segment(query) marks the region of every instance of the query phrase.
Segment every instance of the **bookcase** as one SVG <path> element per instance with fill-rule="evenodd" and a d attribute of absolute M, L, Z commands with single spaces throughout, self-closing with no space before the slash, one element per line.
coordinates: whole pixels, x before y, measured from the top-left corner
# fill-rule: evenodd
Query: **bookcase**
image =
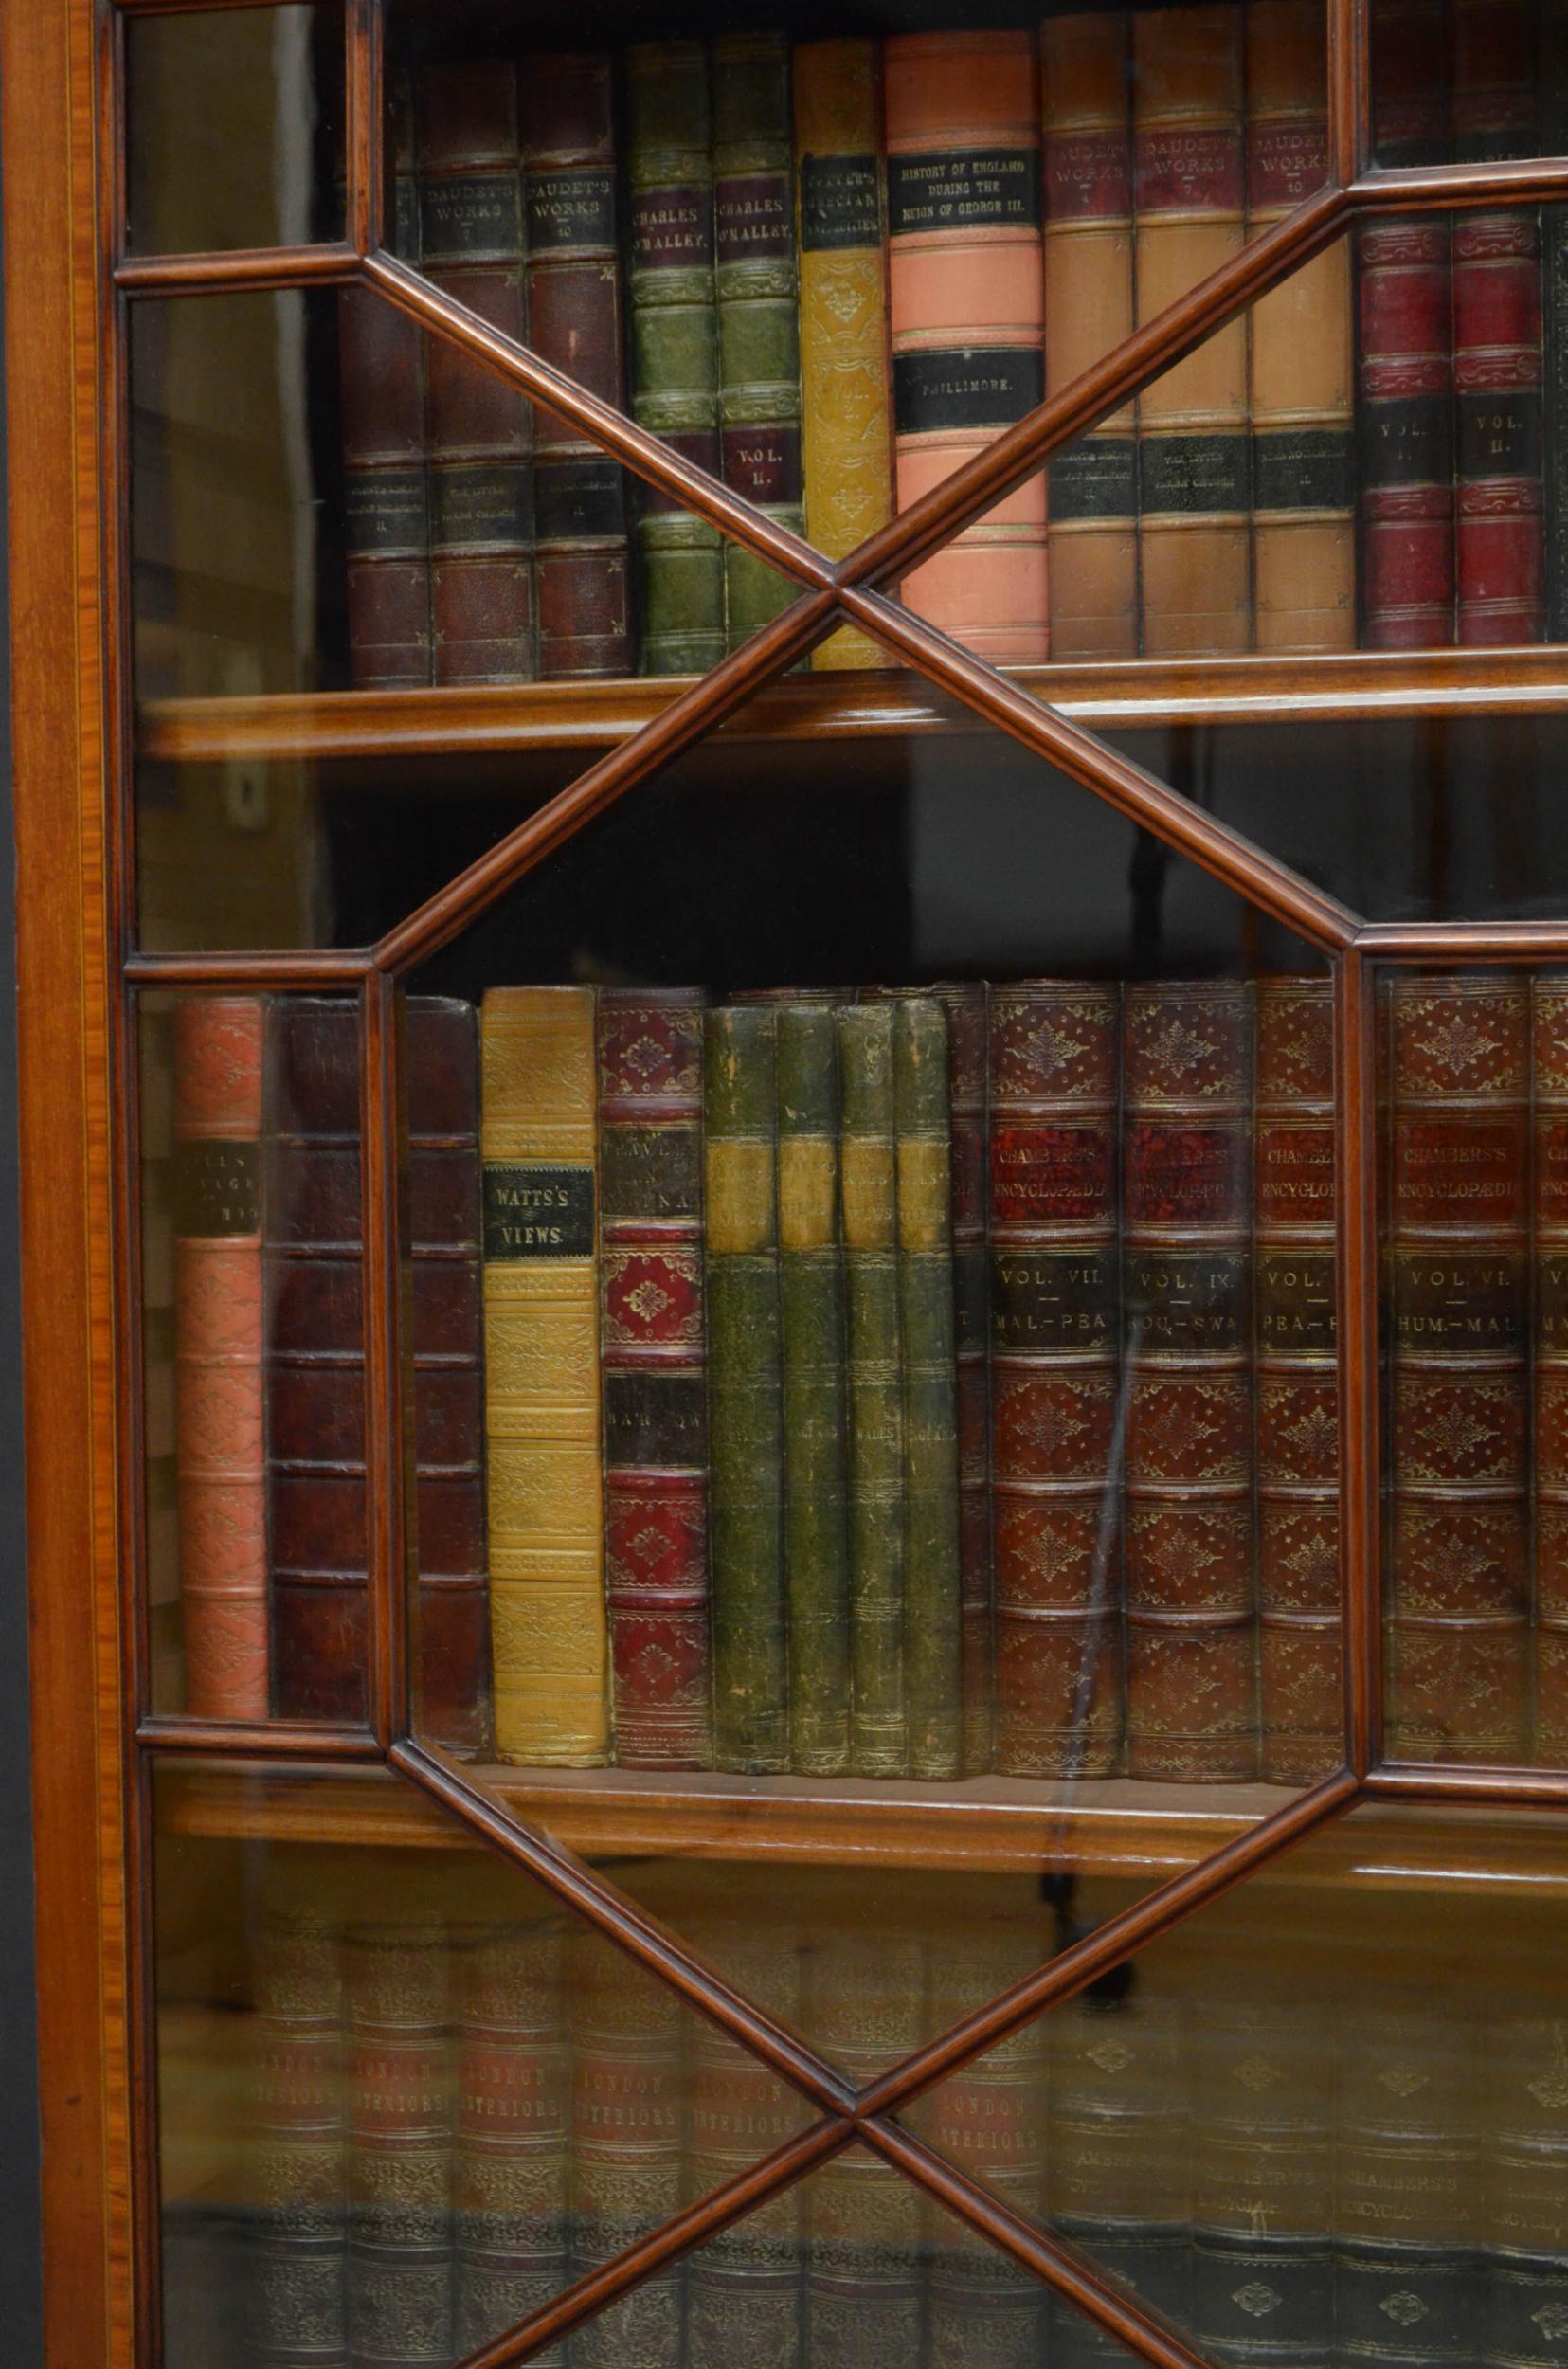
<path fill-rule="evenodd" d="M 598 0 L 13 0 L 0 10 L 20 960 L 28 1513 L 49 2359 L 134 2369 L 802 2369 L 821 2365 L 1568 2369 L 1568 10 L 1548 0 L 1262 0 L 1123 8 Z"/>

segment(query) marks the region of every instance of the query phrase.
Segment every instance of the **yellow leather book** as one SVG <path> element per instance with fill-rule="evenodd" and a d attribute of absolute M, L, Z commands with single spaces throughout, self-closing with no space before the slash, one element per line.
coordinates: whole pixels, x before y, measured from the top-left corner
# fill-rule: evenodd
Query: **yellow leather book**
<path fill-rule="evenodd" d="M 794 105 L 806 535 L 830 558 L 841 558 L 886 522 L 892 508 L 892 444 L 884 189 L 878 44 L 869 39 L 848 38 L 802 44 L 794 54 Z M 888 654 L 859 628 L 840 627 L 812 653 L 813 667 L 833 670 L 888 665 Z"/>
<path fill-rule="evenodd" d="M 593 991 L 576 987 L 501 987 L 487 991 L 481 1005 L 483 1275 L 486 1354 L 485 1408 L 496 1743 L 501 1761 L 550 1765 L 596 1765 L 607 1759 L 607 1650 L 604 1599 L 600 1357 L 597 1297 L 597 1138 Z"/>

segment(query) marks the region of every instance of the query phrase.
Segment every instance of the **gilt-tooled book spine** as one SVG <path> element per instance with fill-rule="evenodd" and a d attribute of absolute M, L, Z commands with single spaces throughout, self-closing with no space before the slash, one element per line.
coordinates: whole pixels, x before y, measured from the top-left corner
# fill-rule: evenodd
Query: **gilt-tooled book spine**
<path fill-rule="evenodd" d="M 345 583 L 351 679 L 355 688 L 420 687 L 431 681 L 429 515 L 425 460 L 424 335 L 410 316 L 366 287 L 344 288 L 338 295 L 339 370 L 344 465 Z M 410 264 L 420 263 L 418 183 L 415 169 L 412 94 L 406 76 L 397 76 L 390 90 L 395 250 Z"/>
<path fill-rule="evenodd" d="M 1149 658 L 1241 652 L 1251 647 L 1250 528 L 1251 463 L 1248 412 L 1248 322 L 1244 314 L 1224 324 L 1143 390 L 1139 400 L 1142 651 Z M 1135 318 L 1144 324 L 1238 252 L 1244 241 L 1243 10 L 1221 4 L 1170 11 L 1134 12 Z"/>
<path fill-rule="evenodd" d="M 1500 2023 L 1488 2035 L 1481 2180 L 1487 2255 L 1487 2358 L 1502 2360 L 1540 2358 L 1540 2338 L 1555 2328 L 1559 2348 L 1568 2301 L 1568 2271 L 1564 2263 L 1562 2199 L 1568 2192 L 1568 2048 L 1553 1985 L 1531 1979 L 1528 1990 L 1521 1983 Z"/>
<path fill-rule="evenodd" d="M 1553 644 L 1568 639 L 1568 209 L 1557 203 L 1541 208 L 1542 407 L 1542 474 L 1544 562 L 1543 637 Z M 1557 0 L 1545 0 L 1541 17 L 1541 154 L 1568 153 L 1568 10 Z"/>
<path fill-rule="evenodd" d="M 263 1203 L 263 1267 L 267 1310 L 267 1472 L 272 1556 L 273 1699 L 276 1716 L 356 1724 L 367 1718 L 369 1656 L 359 1036 L 358 1004 L 346 997 L 275 998 L 269 1005 Z"/>
<path fill-rule="evenodd" d="M 852 1766 L 858 1775 L 908 1774 L 903 1652 L 904 1539 L 902 1364 L 899 1315 L 892 1006 L 865 1004 L 838 1013 L 842 1221 L 845 1272 L 851 1573 Z"/>
<path fill-rule="evenodd" d="M 992 1515 L 996 1581 L 996 1767 L 1008 1776 L 1049 1777 L 1112 1774 L 1119 1765 L 1123 1716 L 1117 1483 L 1124 1420 L 1119 1381 L 1120 1262 L 1116 1236 L 1120 997 L 1116 988 L 1044 980 L 991 990 L 989 1056 Z"/>
<path fill-rule="evenodd" d="M 570 2180 L 574 2273 L 593 2270 L 674 2216 L 681 2206 L 689 2087 L 684 2054 L 688 2015 L 673 1988 L 633 1965 L 584 1926 L 573 1932 L 569 1962 L 572 2004 L 572 2124 Z M 583 2324 L 572 2333 L 571 2369 L 683 2369 L 683 2279 L 676 2263 L 638 2283 L 614 2310 Z"/>
<path fill-rule="evenodd" d="M 1454 636 L 1454 459 L 1451 228 L 1447 216 L 1413 215 L 1371 221 L 1358 234 L 1359 381 L 1357 425 L 1362 640 L 1368 648 L 1404 649 L 1451 645 Z"/>
<path fill-rule="evenodd" d="M 456 1957 L 456 2117 L 453 2194 L 458 2297 L 456 2348 L 464 2357 L 553 2299 L 569 2282 L 568 2174 L 570 2127 L 569 2034 L 565 1983 L 566 1932 L 558 1919 L 546 1917 L 463 1934 Z M 561 2369 L 564 2344 L 534 2358 Z"/>
<path fill-rule="evenodd" d="M 460 1755 L 484 1756 L 492 1735 L 489 1597 L 485 1514 L 478 1042 L 474 1006 L 452 998 L 410 997 L 405 1014 L 412 1387 L 418 1570 L 412 1662 L 417 1691 L 420 1734 Z"/>
<path fill-rule="evenodd" d="M 1527 1735 L 1529 989 L 1516 979 L 1493 976 L 1396 977 L 1391 999 L 1393 1129 L 1390 1230 L 1392 1318 L 1391 1513 L 1387 1707 L 1389 1757 L 1402 1761 L 1521 1762 Z"/>
<path fill-rule="evenodd" d="M 176 1497 L 187 1712 L 202 1718 L 265 1719 L 269 1712 L 267 1492 L 264 1451 L 263 1309 L 261 1199 L 264 1006 L 261 997 L 189 996 L 176 1002 L 173 1018 L 175 1235 L 173 1308 L 176 1411 Z"/>
<path fill-rule="evenodd" d="M 537 672 L 533 570 L 532 409 L 519 389 L 446 339 L 430 338 L 427 353 L 434 678 L 441 685 L 532 679 Z M 507 60 L 489 59 L 424 67 L 416 79 L 423 270 L 442 292 L 517 342 L 526 341 L 522 192 L 518 140 L 515 67 Z"/>
<path fill-rule="evenodd" d="M 709 1336 L 710 1521 L 715 1753 L 718 1767 L 749 1773 L 784 1772 L 789 1767 L 786 1607 L 783 1547 L 784 1438 L 776 1173 L 777 1162 L 776 1009 L 754 1004 L 710 1011 L 705 1020 L 704 1117 L 706 1264 Z"/>
<path fill-rule="evenodd" d="M 1045 393 L 1052 397 L 1129 336 L 1133 323 L 1133 209 L 1129 19 L 1125 9 L 1046 17 L 1040 27 L 1044 211 Z M 1133 402 L 1053 456 L 1049 465 L 1050 648 L 1056 660 L 1121 660 L 1138 655 L 1138 452 Z"/>
<path fill-rule="evenodd" d="M 600 1283 L 603 1335 L 606 1585 L 610 1629 L 616 1763 L 636 1768 L 698 1768 L 712 1765 L 702 1182 L 702 996 L 699 990 L 601 989 L 597 1021 L 603 1205 Z"/>
<path fill-rule="evenodd" d="M 597 1162 L 594 994 L 568 986 L 489 989 L 481 1006 L 481 1142 L 491 1613 L 496 1747 L 501 1760 L 556 1765 L 601 1765 L 607 1754 L 607 1643 L 604 1595 L 603 1474 L 597 1267 Z"/>
<path fill-rule="evenodd" d="M 702 42 L 686 41 L 634 45 L 626 54 L 630 248 L 629 283 L 632 407 L 639 424 L 714 478 L 720 476 L 718 347 L 714 282 L 713 178 L 708 49 Z M 642 488 L 637 532 L 640 597 L 640 670 L 648 676 L 705 672 L 725 653 L 724 556 L 719 530 L 650 486 Z"/>
<path fill-rule="evenodd" d="M 1533 1453 L 1534 1503 L 1535 1656 L 1532 1736 L 1535 1759 L 1558 1766 L 1568 1757 L 1568 982 L 1559 974 L 1541 974 L 1532 981 L 1534 1361 Z"/>
<path fill-rule="evenodd" d="M 1125 997 L 1124 1329 L 1129 1384 L 1126 1419 L 1125 1583 L 1127 1633 L 1127 1774 L 1178 1781 L 1220 1781 L 1254 1776 L 1258 1763 L 1253 1551 L 1253 1428 L 1251 1310 L 1253 1015 L 1252 989 L 1234 983 L 1165 982 L 1127 986 Z"/>
<path fill-rule="evenodd" d="M 605 403 L 622 408 L 624 392 L 612 63 L 604 51 L 530 55 L 523 63 L 520 86 L 528 321 L 530 348 Z M 633 669 L 625 478 L 619 464 L 564 420 L 541 408 L 536 425 L 533 483 L 540 679 L 623 677 Z"/>
<path fill-rule="evenodd" d="M 721 462 L 725 483 L 796 533 L 803 530 L 799 284 L 793 189 L 789 43 L 781 33 L 723 34 L 712 43 L 713 195 L 719 363 Z M 725 538 L 727 647 L 736 649 L 794 598 L 794 585 L 744 547 Z"/>
<path fill-rule="evenodd" d="M 1250 387 L 1253 442 L 1254 647 L 1260 652 L 1315 652 L 1352 648 L 1356 642 L 1351 247 L 1343 236 L 1255 301 L 1250 316 Z M 1328 180 L 1326 19 L 1315 0 L 1254 0 L 1247 12 L 1247 226 L 1254 238 L 1320 190 Z"/>
<path fill-rule="evenodd" d="M 886 202 L 878 45 L 870 39 L 847 38 L 802 44 L 794 52 L 794 140 L 799 267 L 805 527 L 813 545 L 832 558 L 841 558 L 887 522 L 892 507 L 892 425 L 887 294 Z M 842 626 L 812 652 L 812 666 L 821 669 L 877 667 L 888 662 L 879 646 L 858 627 Z"/>
<path fill-rule="evenodd" d="M 340 1937 L 330 1917 L 286 1897 L 265 1903 L 255 1946 L 255 2042 L 257 2053 L 255 2159 L 259 2184 L 253 2340 L 260 2369 L 347 2369 L 346 2137 L 343 2048 L 343 1985 Z"/>
<path fill-rule="evenodd" d="M 905 1507 L 904 1657 L 910 1773 L 917 1778 L 948 1778 L 963 1774 L 962 1612 L 958 1415 L 952 1259 L 948 1054 L 946 1018 L 933 998 L 899 1000 L 893 1011 L 893 1062 L 898 1229 L 899 1299 L 903 1374 Z"/>
<path fill-rule="evenodd" d="M 456 2357 L 451 2213 L 453 2110 L 446 1943 L 441 1920 L 432 1916 L 395 1923 L 355 1924 L 346 1935 L 350 2352 L 353 2369 L 442 2369 Z"/>
<path fill-rule="evenodd" d="M 1261 1775 L 1273 1782 L 1312 1783 L 1341 1765 L 1343 1747 L 1337 1319 L 1333 989 L 1326 977 L 1263 981 L 1258 987 L 1255 1166 L 1256 1486 Z"/>
<path fill-rule="evenodd" d="M 779 1275 L 784 1458 L 784 1570 L 787 1614 L 790 1765 L 797 1771 L 833 1776 L 850 1769 L 851 1663 L 844 1257 L 839 1226 L 838 1035 L 833 1008 L 791 1002 L 778 1008 L 776 1033 Z"/>
<path fill-rule="evenodd" d="M 896 502 L 905 510 L 1040 403 L 1044 390 L 1043 298 L 1037 74 L 1034 39 L 1022 31 L 895 34 L 884 47 Z M 991 663 L 1029 665 L 1048 657 L 1045 472 L 1038 471 L 905 579 L 901 594 L 907 605 Z"/>

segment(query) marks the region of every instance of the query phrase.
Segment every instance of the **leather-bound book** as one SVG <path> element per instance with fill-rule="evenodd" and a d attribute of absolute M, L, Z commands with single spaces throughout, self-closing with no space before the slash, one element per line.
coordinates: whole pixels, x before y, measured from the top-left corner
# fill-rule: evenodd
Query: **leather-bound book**
<path fill-rule="evenodd" d="M 532 679 L 536 672 L 531 405 L 519 389 L 446 339 L 431 337 L 427 349 L 434 679 L 442 684 Z M 507 60 L 484 59 L 424 67 L 416 79 L 423 271 L 443 293 L 520 343 L 526 338 L 522 195 L 519 163 L 515 67 Z"/>
<path fill-rule="evenodd" d="M 803 530 L 799 293 L 792 162 L 789 43 L 782 33 L 723 33 L 712 45 L 713 193 L 722 468 L 726 484 L 796 533 Z M 726 538 L 724 552 L 728 648 L 736 648 L 795 598 L 795 585 L 744 547 Z"/>
<path fill-rule="evenodd" d="M 1451 28 L 1450 0 L 1379 0 L 1369 20 L 1370 90 L 1374 157 L 1378 166 L 1394 169 L 1450 161 L 1452 152 Z"/>
<path fill-rule="evenodd" d="M 1258 986 L 1255 1165 L 1256 1478 L 1261 1776 L 1275 1782 L 1314 1783 L 1342 1763 L 1343 1742 L 1337 1312 L 1333 990 L 1327 977 L 1266 980 Z"/>
<path fill-rule="evenodd" d="M 1529 989 L 1519 980 L 1498 973 L 1443 978 L 1396 975 L 1391 998 L 1393 1124 L 1391 1206 L 1392 1386 L 1386 1749 L 1394 1761 L 1521 1762 L 1527 1736 Z"/>
<path fill-rule="evenodd" d="M 1025 31 L 977 30 L 892 35 L 884 48 L 896 500 L 905 509 L 1038 405 L 1044 392 L 1038 96 L 1035 42 Z M 1045 476 L 1040 470 L 908 576 L 901 588 L 905 604 L 983 659 L 1000 665 L 1038 663 L 1048 656 Z"/>
<path fill-rule="evenodd" d="M 1535 1697 L 1532 1728 L 1533 1757 L 1543 1764 L 1559 1765 L 1568 1760 L 1568 981 L 1559 974 L 1538 974 L 1532 982 L 1534 1354 L 1533 1435 L 1535 1610 Z"/>
<path fill-rule="evenodd" d="M 638 423 L 715 479 L 720 473 L 711 113 L 708 49 L 699 40 L 632 45 L 626 54 L 627 169 L 630 207 L 628 283 L 632 406 Z M 725 652 L 724 556 L 718 530 L 646 484 L 641 488 L 637 531 L 640 605 L 640 670 L 647 676 L 704 672 Z"/>
<path fill-rule="evenodd" d="M 1568 208 L 1557 203 L 1544 206 L 1541 211 L 1542 347 L 1542 478 L 1544 561 L 1542 638 L 1555 644 L 1568 639 Z M 1568 10 L 1552 0 L 1541 10 L 1540 28 L 1540 153 L 1550 156 L 1568 153 Z"/>
<path fill-rule="evenodd" d="M 794 137 L 799 270 L 805 529 L 815 546 L 832 558 L 842 558 L 887 521 L 892 508 L 892 415 L 888 331 L 885 163 L 882 140 L 879 46 L 870 38 L 847 38 L 801 44 L 794 52 Z M 836 669 L 886 666 L 887 653 L 857 626 L 841 626 L 811 653 L 814 668 Z"/>
<path fill-rule="evenodd" d="M 256 997 L 189 995 L 175 1003 L 172 1038 L 175 1243 L 173 1310 L 176 1411 L 176 1495 L 187 1712 L 201 1718 L 264 1719 L 269 1711 L 267 1489 L 265 1473 L 261 1155 L 263 1089 L 263 1000 Z"/>
<path fill-rule="evenodd" d="M 358 1003 L 344 997 L 278 997 L 268 1008 L 263 1266 L 267 1305 L 267 1474 L 272 1553 L 273 1708 L 278 1717 L 363 1723 L 368 1714 L 369 1663 L 359 1034 Z"/>
<path fill-rule="evenodd" d="M 532 53 L 524 59 L 519 79 L 529 340 L 532 351 L 608 404 L 623 407 L 624 386 L 612 63 L 606 52 Z M 632 639 L 625 483 L 622 466 L 565 421 L 544 408 L 537 415 L 533 481 L 539 674 L 544 680 L 624 676 L 632 670 Z"/>
<path fill-rule="evenodd" d="M 344 1994 L 340 1933 L 330 1916 L 293 1896 L 286 1881 L 263 1906 L 255 1945 L 254 2017 L 258 2072 L 255 2151 L 259 2194 L 256 2232 L 254 2357 L 267 2369 L 347 2369 L 346 2137 L 343 2046 Z"/>
<path fill-rule="evenodd" d="M 485 1519 L 483 1320 L 480 1265 L 479 1074 L 477 1017 L 472 1004 L 454 999 L 410 996 L 405 1009 L 406 1112 L 411 1278 L 409 1305 L 418 1572 L 412 1664 L 417 1689 L 417 1725 L 422 1737 L 462 1756 L 483 1756 L 492 1741 L 489 1594 Z"/>
<path fill-rule="evenodd" d="M 690 1768 L 712 1765 L 702 1192 L 702 996 L 700 990 L 601 989 L 597 1019 L 603 1208 L 600 1278 L 605 1462 L 605 1545 L 616 1763 L 628 1767 Z"/>
<path fill-rule="evenodd" d="M 568 2173 L 570 2130 L 570 2033 L 565 1978 L 567 1934 L 561 1920 L 547 1915 L 513 1925 L 482 1926 L 459 1936 L 455 1955 L 456 2099 L 453 2188 L 457 2295 L 456 2348 L 464 2357 L 549 2302 L 569 2283 Z M 534 2357 L 559 2369 L 566 2358 L 561 2344 Z"/>
<path fill-rule="evenodd" d="M 1362 224 L 1358 238 L 1359 381 L 1357 424 L 1362 637 L 1367 647 L 1397 649 L 1448 646 L 1454 639 L 1454 458 L 1451 230 L 1448 217 L 1412 214 Z"/>
<path fill-rule="evenodd" d="M 776 1173 L 777 1162 L 776 1009 L 753 1004 L 710 1011 L 705 1017 L 704 1114 L 706 1266 L 709 1332 L 710 1517 L 715 1753 L 718 1767 L 751 1773 L 782 1772 L 789 1767 L 786 1617 L 783 1547 L 784 1438 Z"/>
<path fill-rule="evenodd" d="M 572 2092 L 570 2185 L 574 2273 L 581 2276 L 673 2217 L 681 2206 L 686 2143 L 686 2011 L 677 1994 L 581 1926 L 573 1930 L 569 1962 L 572 2004 Z M 633 2288 L 615 2310 L 582 2324 L 570 2338 L 571 2369 L 682 2369 L 682 2270 L 671 2264 Z"/>
<path fill-rule="evenodd" d="M 412 317 L 370 289 L 355 286 L 338 292 L 338 345 L 344 469 L 345 581 L 351 680 L 355 688 L 420 687 L 431 681 L 429 519 L 425 460 L 425 336 Z M 406 74 L 392 80 L 390 115 L 395 251 L 407 263 L 420 262 L 419 191 L 415 170 L 412 93 Z"/>
<path fill-rule="evenodd" d="M 803 1774 L 842 1775 L 850 1771 L 850 1560 L 845 1369 L 844 1259 L 839 1228 L 838 1031 L 832 1007 L 789 1002 L 777 1011 L 779 1290 L 783 1387 L 784 1570 L 787 1613 L 790 1765 Z"/>
<path fill-rule="evenodd" d="M 1253 434 L 1254 647 L 1261 653 L 1351 649 L 1356 642 L 1351 245 L 1343 236 L 1255 302 L 1250 315 L 1250 382 Z M 1316 193 L 1327 182 L 1326 18 L 1314 0 L 1254 0 L 1247 14 L 1247 223 L 1254 238 Z"/>
<path fill-rule="evenodd" d="M 1487 2088 L 1481 2118 L 1487 2279 L 1487 2360 L 1550 2360 L 1542 2337 L 1560 2355 L 1568 2307 L 1568 2046 L 1550 1974 L 1542 1983 L 1538 1969 L 1519 1968 L 1512 1995 L 1493 1996 L 1486 2058 Z"/>
<path fill-rule="evenodd" d="M 561 1765 L 600 1765 L 607 1755 L 607 1640 L 604 1597 L 603 1473 L 598 1308 L 596 1083 L 593 990 L 574 987 L 496 987 L 486 991 L 480 1016 L 483 1267 L 486 1358 L 485 1408 L 496 1749 L 502 1761 Z"/>
<path fill-rule="evenodd" d="M 444 2369 L 457 2357 L 452 2236 L 453 2111 L 446 1934 L 438 1914 L 351 1925 L 346 1938 L 350 2352 L 353 2369 Z"/>
<path fill-rule="evenodd" d="M 1126 1757 L 1129 1776 L 1207 1783 L 1254 1776 L 1258 1763 L 1253 1555 L 1253 1409 L 1251 1301 L 1253 1004 L 1247 985 L 1204 981 L 1128 985 L 1125 998 L 1124 1327 L 1129 1383 L 1126 1412 L 1125 1584 L 1127 1631 Z"/>
<path fill-rule="evenodd" d="M 1119 1348 L 1120 1266 L 1116 1238 L 1120 999 L 1116 987 L 1040 980 L 991 990 L 989 1059 L 992 1470 L 996 1599 L 996 1767 L 1009 1776 L 1108 1775 L 1119 1765 L 1122 1725 L 1116 1479 L 1120 1454 Z"/>
<path fill-rule="evenodd" d="M 1129 335 L 1133 321 L 1133 208 L 1129 18 L 1122 9 L 1048 16 L 1040 26 L 1043 150 L 1045 330 L 1045 393 L 1053 397 Z M 1056 660 L 1112 660 L 1138 655 L 1136 403 L 1131 402 L 1053 456 L 1049 464 L 1050 647 Z"/>
<path fill-rule="evenodd" d="M 1161 374 L 1139 396 L 1142 651 L 1149 658 L 1235 653 L 1251 647 L 1248 322 L 1241 315 L 1208 335 L 1194 353 Z M 1135 200 L 1135 312 L 1144 324 L 1239 251 L 1244 240 L 1243 10 L 1218 4 L 1171 10 L 1140 9 L 1133 14 Z"/>

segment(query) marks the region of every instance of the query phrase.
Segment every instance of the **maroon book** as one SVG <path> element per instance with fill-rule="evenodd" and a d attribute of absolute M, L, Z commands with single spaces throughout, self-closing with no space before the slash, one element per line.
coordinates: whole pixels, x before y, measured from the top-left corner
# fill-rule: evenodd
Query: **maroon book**
<path fill-rule="evenodd" d="M 1534 1449 L 1536 1619 L 1534 1758 L 1556 1766 L 1568 1762 L 1568 981 L 1559 974 L 1537 976 L 1532 983 L 1533 1083 L 1534 1087 L 1533 1213 L 1535 1289 Z"/>
<path fill-rule="evenodd" d="M 1454 480 L 1453 356 L 1450 224 L 1447 217 L 1415 215 L 1367 223 L 1358 234 L 1359 314 L 1358 425 L 1362 628 L 1365 647 L 1397 649 L 1446 646 L 1454 639 Z"/>

